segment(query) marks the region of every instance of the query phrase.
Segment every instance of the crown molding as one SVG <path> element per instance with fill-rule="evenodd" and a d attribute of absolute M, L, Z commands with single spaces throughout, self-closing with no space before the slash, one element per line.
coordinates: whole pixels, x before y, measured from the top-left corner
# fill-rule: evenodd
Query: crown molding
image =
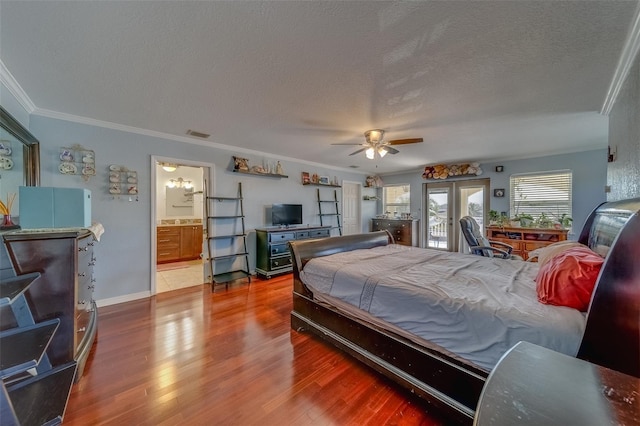
<path fill-rule="evenodd" d="M 9 91 L 18 102 L 25 110 L 29 114 L 33 113 L 36 107 L 29 97 L 16 80 L 0 59 L 0 81 Z"/>
<path fill-rule="evenodd" d="M 622 87 L 627 77 L 640 48 L 640 2 L 636 9 L 635 16 L 632 21 L 632 25 L 626 40 L 604 102 L 600 113 L 606 116 L 609 115 L 616 101 Z"/>
<path fill-rule="evenodd" d="M 266 157 L 308 165 L 313 167 L 366 175 L 367 171 L 361 171 L 308 161 L 276 154 L 223 144 L 210 141 L 204 141 L 186 137 L 145 129 L 79 116 L 59 112 L 36 107 L 32 114 L 44 117 L 104 128 L 131 133 L 183 143 L 216 148 L 227 151 L 231 153 Z"/>

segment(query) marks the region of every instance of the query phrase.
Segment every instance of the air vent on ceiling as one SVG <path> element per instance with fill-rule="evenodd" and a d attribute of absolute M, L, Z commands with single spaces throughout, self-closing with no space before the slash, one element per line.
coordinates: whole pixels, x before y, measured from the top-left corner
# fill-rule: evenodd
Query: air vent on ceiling
<path fill-rule="evenodd" d="M 185 133 L 188 135 L 200 138 L 206 139 L 210 137 L 210 134 L 208 134 L 196 131 L 190 129 Z"/>

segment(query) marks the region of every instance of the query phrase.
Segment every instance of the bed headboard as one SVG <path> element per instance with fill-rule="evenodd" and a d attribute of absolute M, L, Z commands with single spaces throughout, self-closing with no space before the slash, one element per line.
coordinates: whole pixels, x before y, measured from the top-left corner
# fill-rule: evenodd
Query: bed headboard
<path fill-rule="evenodd" d="M 309 260 L 316 257 L 320 257 L 346 251 L 371 248 L 390 244 L 394 242 L 391 234 L 387 231 L 378 231 L 365 234 L 359 234 L 313 240 L 290 241 L 290 245 L 293 259 L 294 291 L 312 298 L 312 293 L 302 283 L 300 279 L 300 272 Z"/>
<path fill-rule="evenodd" d="M 640 378 L 640 198 L 600 204 L 589 216 L 578 239 L 606 259 L 603 265 L 594 290 L 587 315 L 587 324 L 577 356 L 582 359 L 635 376 Z"/>

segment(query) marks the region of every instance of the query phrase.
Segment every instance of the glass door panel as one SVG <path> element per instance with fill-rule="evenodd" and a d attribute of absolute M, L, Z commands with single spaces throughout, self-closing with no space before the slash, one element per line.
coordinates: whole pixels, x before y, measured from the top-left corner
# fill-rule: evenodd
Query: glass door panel
<path fill-rule="evenodd" d="M 470 216 L 478 223 L 483 234 L 485 230 L 484 226 L 485 208 L 484 197 L 485 199 L 484 186 L 471 186 L 467 187 L 462 187 L 459 189 L 460 199 L 459 217 Z"/>
<path fill-rule="evenodd" d="M 451 233 L 450 220 L 452 213 L 452 208 L 451 184 L 429 184 L 427 187 L 427 216 L 426 220 L 427 224 L 427 247 L 449 251 L 451 246 Z"/>

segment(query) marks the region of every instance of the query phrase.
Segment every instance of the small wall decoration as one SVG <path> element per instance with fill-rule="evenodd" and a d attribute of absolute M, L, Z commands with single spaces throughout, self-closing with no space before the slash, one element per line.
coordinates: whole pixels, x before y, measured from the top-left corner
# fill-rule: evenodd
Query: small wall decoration
<path fill-rule="evenodd" d="M 329 177 L 327 176 L 320 176 L 318 182 L 320 184 L 325 185 L 329 185 L 330 183 Z"/>
<path fill-rule="evenodd" d="M 12 150 L 10 141 L 6 140 L 0 140 L 0 169 L 9 170 L 13 168 L 14 164 L 13 160 L 11 158 Z"/>
<path fill-rule="evenodd" d="M 109 165 L 109 175 L 108 192 L 112 195 L 114 199 L 118 198 L 122 195 L 127 196 L 129 201 L 133 201 L 133 196 L 135 196 L 135 201 L 139 201 L 138 194 L 138 176 L 137 171 L 128 169 L 124 166 L 118 165 Z"/>
<path fill-rule="evenodd" d="M 311 181 L 310 174 L 307 172 L 302 172 L 302 183 L 305 184 L 309 184 Z"/>
<path fill-rule="evenodd" d="M 505 195 L 505 189 L 494 189 L 494 197 L 504 197 Z"/>
<path fill-rule="evenodd" d="M 454 164 L 450 165 L 440 164 L 432 166 L 426 166 L 422 177 L 425 179 L 446 179 L 450 177 L 469 175 L 478 175 L 482 174 L 482 170 L 480 167 L 479 163 L 466 163 L 462 164 Z"/>
<path fill-rule="evenodd" d="M 90 177 L 96 175 L 95 162 L 95 153 L 93 150 L 89 150 L 80 145 L 77 144 L 70 147 L 60 147 L 59 154 L 60 163 L 58 169 L 61 174 L 72 175 L 81 175 L 85 181 L 88 181 Z"/>
<path fill-rule="evenodd" d="M 504 169 L 503 166 L 496 166 L 495 169 L 495 171 L 499 173 L 503 172 Z"/>
<path fill-rule="evenodd" d="M 234 169 L 236 170 L 249 171 L 249 160 L 245 158 L 234 156 L 233 155 L 234 163 Z"/>

